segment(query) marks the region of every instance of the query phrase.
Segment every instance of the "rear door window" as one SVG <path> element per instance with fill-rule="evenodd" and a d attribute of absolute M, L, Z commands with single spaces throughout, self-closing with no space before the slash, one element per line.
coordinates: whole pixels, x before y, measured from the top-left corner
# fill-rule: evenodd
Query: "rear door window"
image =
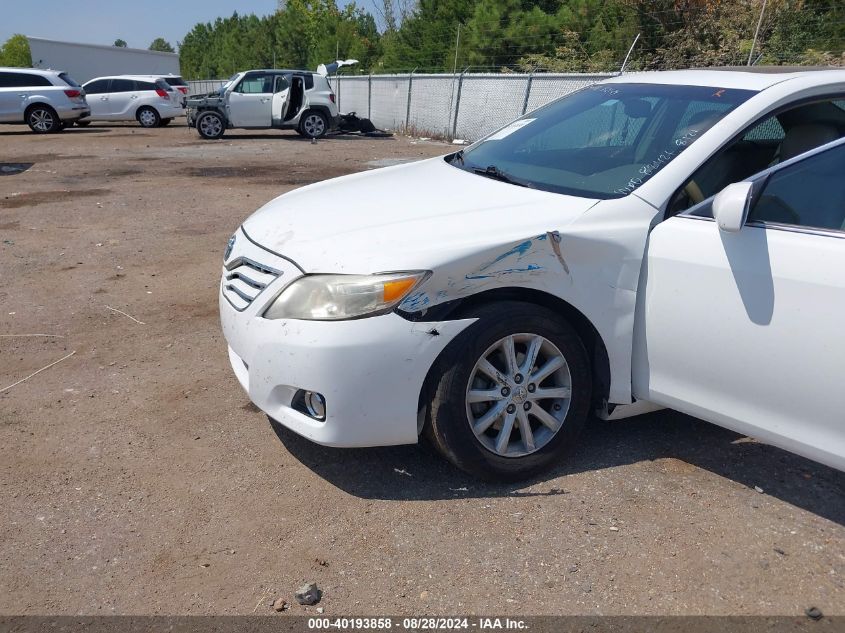
<path fill-rule="evenodd" d="M 6 77 L 3 83 L 3 87 L 29 87 L 52 86 L 52 85 L 48 78 L 43 76 L 28 73 L 11 72 L 3 74 L 7 76 Z"/>
<path fill-rule="evenodd" d="M 122 79 L 112 79 L 111 81 L 110 92 L 114 93 L 127 92 L 132 92 L 136 90 L 136 83 L 134 80 Z"/>

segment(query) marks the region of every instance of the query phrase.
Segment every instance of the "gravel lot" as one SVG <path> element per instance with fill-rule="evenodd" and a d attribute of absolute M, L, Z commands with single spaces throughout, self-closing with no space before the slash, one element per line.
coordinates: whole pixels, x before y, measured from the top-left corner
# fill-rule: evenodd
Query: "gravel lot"
<path fill-rule="evenodd" d="M 525 485 L 500 487 L 473 481 L 417 446 L 353 451 L 321 448 L 276 427 L 251 406 L 230 372 L 217 317 L 217 289 L 224 243 L 241 220 L 265 202 L 300 185 L 392 162 L 447 153 L 447 145 L 406 139 L 338 138 L 311 144 L 288 132 L 232 133 L 217 142 L 202 142 L 192 130 L 94 126 L 39 137 L 19 126 L 0 127 L 0 163 L 33 163 L 26 172 L 0 171 L 0 389 L 75 351 L 74 355 L 0 395 L 0 614 L 273 614 L 269 603 L 313 579 L 322 588 L 325 614 L 787 614 L 800 616 L 813 605 L 828 615 L 845 613 L 845 474 L 671 411 L 615 423 L 591 422 L 578 453 L 552 473 Z M 298 604 L 285 614 L 304 614 Z"/>

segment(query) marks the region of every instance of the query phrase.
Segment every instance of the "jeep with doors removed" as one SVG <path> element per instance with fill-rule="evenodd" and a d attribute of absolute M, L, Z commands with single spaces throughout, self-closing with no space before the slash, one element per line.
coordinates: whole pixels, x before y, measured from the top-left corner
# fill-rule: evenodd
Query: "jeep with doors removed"
<path fill-rule="evenodd" d="M 188 99 L 188 125 L 196 128 L 202 138 L 215 139 L 222 137 L 226 129 L 238 128 L 251 129 L 293 129 L 306 138 L 319 138 L 337 126 L 338 114 L 334 93 L 326 77 L 309 71 L 291 70 L 251 70 L 236 74 L 215 93 Z"/>

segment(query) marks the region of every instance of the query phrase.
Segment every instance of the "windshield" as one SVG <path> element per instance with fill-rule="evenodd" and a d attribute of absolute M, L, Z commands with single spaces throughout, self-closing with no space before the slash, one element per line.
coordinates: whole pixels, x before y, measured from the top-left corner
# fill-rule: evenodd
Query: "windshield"
<path fill-rule="evenodd" d="M 637 189 L 728 113 L 753 95 L 754 91 L 694 86 L 608 83 L 594 85 L 552 103 L 517 120 L 468 149 L 446 158 L 455 167 L 507 182 L 553 192 L 599 199 L 622 197 Z"/>
<path fill-rule="evenodd" d="M 236 74 L 229 78 L 218 90 L 218 94 L 222 97 L 226 91 L 230 86 L 240 75 L 240 73 L 236 73 Z"/>

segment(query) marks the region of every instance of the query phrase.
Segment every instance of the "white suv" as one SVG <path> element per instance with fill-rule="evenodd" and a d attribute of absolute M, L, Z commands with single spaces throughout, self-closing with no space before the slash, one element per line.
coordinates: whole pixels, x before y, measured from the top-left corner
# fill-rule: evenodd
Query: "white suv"
<path fill-rule="evenodd" d="M 18 124 L 26 122 L 35 133 L 47 133 L 59 131 L 81 118 L 89 114 L 90 110 L 86 101 L 85 92 L 78 83 L 66 73 L 59 71 L 0 67 L 0 123 Z"/>
<path fill-rule="evenodd" d="M 215 93 L 188 99 L 188 126 L 196 127 L 202 138 L 213 139 L 221 138 L 227 128 L 265 129 L 271 128 L 296 130 L 299 134 L 308 138 L 319 138 L 338 125 L 338 112 L 335 96 L 326 77 L 310 71 L 294 70 L 251 70 L 236 74 Z"/>
<path fill-rule="evenodd" d="M 162 78 L 157 76 L 127 75 L 95 78 L 85 84 L 84 89 L 89 98 L 92 114 L 78 124 L 85 126 L 92 121 L 126 121 L 137 120 L 141 126 L 150 128 L 168 124 L 174 117 L 183 116 L 184 112 L 181 101 L 181 93 L 171 86 Z"/>

